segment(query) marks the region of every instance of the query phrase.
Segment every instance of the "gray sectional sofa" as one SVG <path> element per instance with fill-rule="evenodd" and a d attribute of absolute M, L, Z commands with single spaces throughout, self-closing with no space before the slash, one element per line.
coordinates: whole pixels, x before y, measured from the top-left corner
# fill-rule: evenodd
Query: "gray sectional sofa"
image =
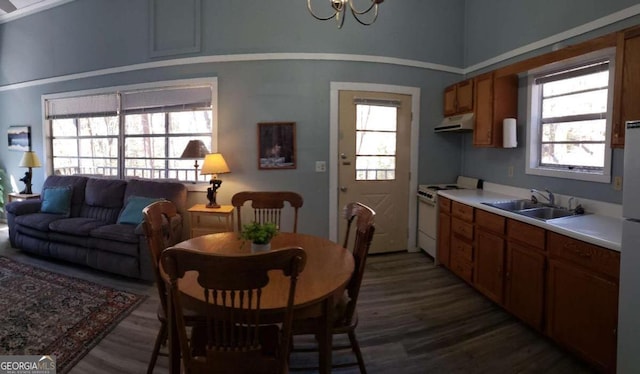
<path fill-rule="evenodd" d="M 125 276 L 147 280 L 154 280 L 147 244 L 142 227 L 135 215 L 141 215 L 140 203 L 157 199 L 171 200 L 176 206 L 179 214 L 169 226 L 181 237 L 184 216 L 186 209 L 187 188 L 181 183 L 175 182 L 133 179 L 129 180 L 92 178 L 81 176 L 56 176 L 48 177 L 43 186 L 42 200 L 29 200 L 12 202 L 6 205 L 7 218 L 11 245 L 26 252 L 84 265 L 100 270 Z"/>

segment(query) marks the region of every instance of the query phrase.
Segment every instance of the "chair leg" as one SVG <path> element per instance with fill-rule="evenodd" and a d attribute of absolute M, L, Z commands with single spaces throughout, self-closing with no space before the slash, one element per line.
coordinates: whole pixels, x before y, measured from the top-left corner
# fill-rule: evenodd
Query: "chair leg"
<path fill-rule="evenodd" d="M 352 347 L 353 352 L 355 353 L 360 371 L 361 374 L 366 374 L 366 370 L 363 359 L 358 342 L 355 335 L 355 331 L 351 330 L 348 334 L 349 339 Z"/>
<path fill-rule="evenodd" d="M 158 357 L 160 348 L 164 343 L 167 339 L 168 335 L 167 324 L 166 322 L 162 322 L 155 342 L 151 358 L 147 370 L 147 374 L 152 374 Z"/>

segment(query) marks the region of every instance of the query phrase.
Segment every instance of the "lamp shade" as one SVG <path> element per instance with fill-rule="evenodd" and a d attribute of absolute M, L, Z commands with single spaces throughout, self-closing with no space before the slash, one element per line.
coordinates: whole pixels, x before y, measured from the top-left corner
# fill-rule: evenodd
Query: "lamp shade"
<path fill-rule="evenodd" d="M 41 167 L 41 163 L 37 155 L 34 151 L 26 151 L 23 155 L 23 156 L 20 162 L 19 167 L 21 167 L 36 168 Z"/>
<path fill-rule="evenodd" d="M 201 175 L 216 174 L 228 173 L 231 171 L 221 153 L 212 153 L 206 155 L 203 165 L 201 169 Z"/>
<path fill-rule="evenodd" d="M 180 158 L 185 159 L 198 159 L 203 158 L 210 153 L 205 144 L 200 140 L 190 140 L 184 150 Z"/>

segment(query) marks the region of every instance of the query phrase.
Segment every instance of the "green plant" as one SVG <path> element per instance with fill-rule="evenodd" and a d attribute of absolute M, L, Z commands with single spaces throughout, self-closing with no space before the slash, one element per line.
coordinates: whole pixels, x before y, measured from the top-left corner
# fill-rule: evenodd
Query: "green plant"
<path fill-rule="evenodd" d="M 244 225 L 240 235 L 242 239 L 248 240 L 256 244 L 266 244 L 270 242 L 273 237 L 277 234 L 278 230 L 277 226 L 273 223 L 267 223 L 261 224 L 257 222 L 252 222 L 252 223 Z"/>

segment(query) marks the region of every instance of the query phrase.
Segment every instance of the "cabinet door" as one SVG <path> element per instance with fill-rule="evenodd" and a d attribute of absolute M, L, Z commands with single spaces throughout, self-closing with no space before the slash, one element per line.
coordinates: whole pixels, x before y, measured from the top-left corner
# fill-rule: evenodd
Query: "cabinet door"
<path fill-rule="evenodd" d="M 474 107 L 474 81 L 471 79 L 464 81 L 457 84 L 457 92 L 456 96 L 457 102 L 457 107 L 456 109 L 457 113 L 463 113 L 473 111 Z"/>
<path fill-rule="evenodd" d="M 446 88 L 444 92 L 444 109 L 443 107 L 444 116 L 448 116 L 456 114 L 456 85 L 453 85 Z"/>
<path fill-rule="evenodd" d="M 494 95 L 493 90 L 493 73 L 489 73 L 476 77 L 475 82 L 475 96 L 476 100 L 475 123 L 473 138 L 474 138 L 473 142 L 474 146 L 488 146 L 492 144 L 493 132 L 493 99 Z"/>
<path fill-rule="evenodd" d="M 547 298 L 547 315 L 548 319 L 547 332 L 550 337 L 581 355 L 585 359 L 599 366 L 606 372 L 614 372 L 616 357 L 616 337 L 618 302 L 618 284 L 602 277 L 590 271 L 562 261 L 550 259 L 549 264 Z"/>
<path fill-rule="evenodd" d="M 481 230 L 477 230 L 477 234 L 474 265 L 475 266 L 474 281 L 476 288 L 486 296 L 499 304 L 503 304 L 503 295 L 504 275 L 503 271 L 504 265 L 504 256 L 505 250 L 504 239 L 499 236 Z"/>
<path fill-rule="evenodd" d="M 640 95 L 640 27 L 638 27 L 618 34 L 616 61 L 614 95 L 614 106 L 612 136 L 612 147 L 616 148 L 620 148 L 624 147 L 625 137 L 625 122 L 631 120 L 636 120 L 640 119 L 640 107 L 637 103 L 637 99 Z"/>
<path fill-rule="evenodd" d="M 451 237 L 451 220 L 450 215 L 440 211 L 439 216 L 438 228 L 437 245 L 438 248 L 437 253 L 438 261 L 446 267 L 450 269 L 450 259 Z"/>
<path fill-rule="evenodd" d="M 545 255 L 535 249 L 527 247 L 509 240 L 507 250 L 507 261 L 505 305 L 508 310 L 526 323 L 535 328 L 541 331 L 542 327 L 544 293 Z"/>

